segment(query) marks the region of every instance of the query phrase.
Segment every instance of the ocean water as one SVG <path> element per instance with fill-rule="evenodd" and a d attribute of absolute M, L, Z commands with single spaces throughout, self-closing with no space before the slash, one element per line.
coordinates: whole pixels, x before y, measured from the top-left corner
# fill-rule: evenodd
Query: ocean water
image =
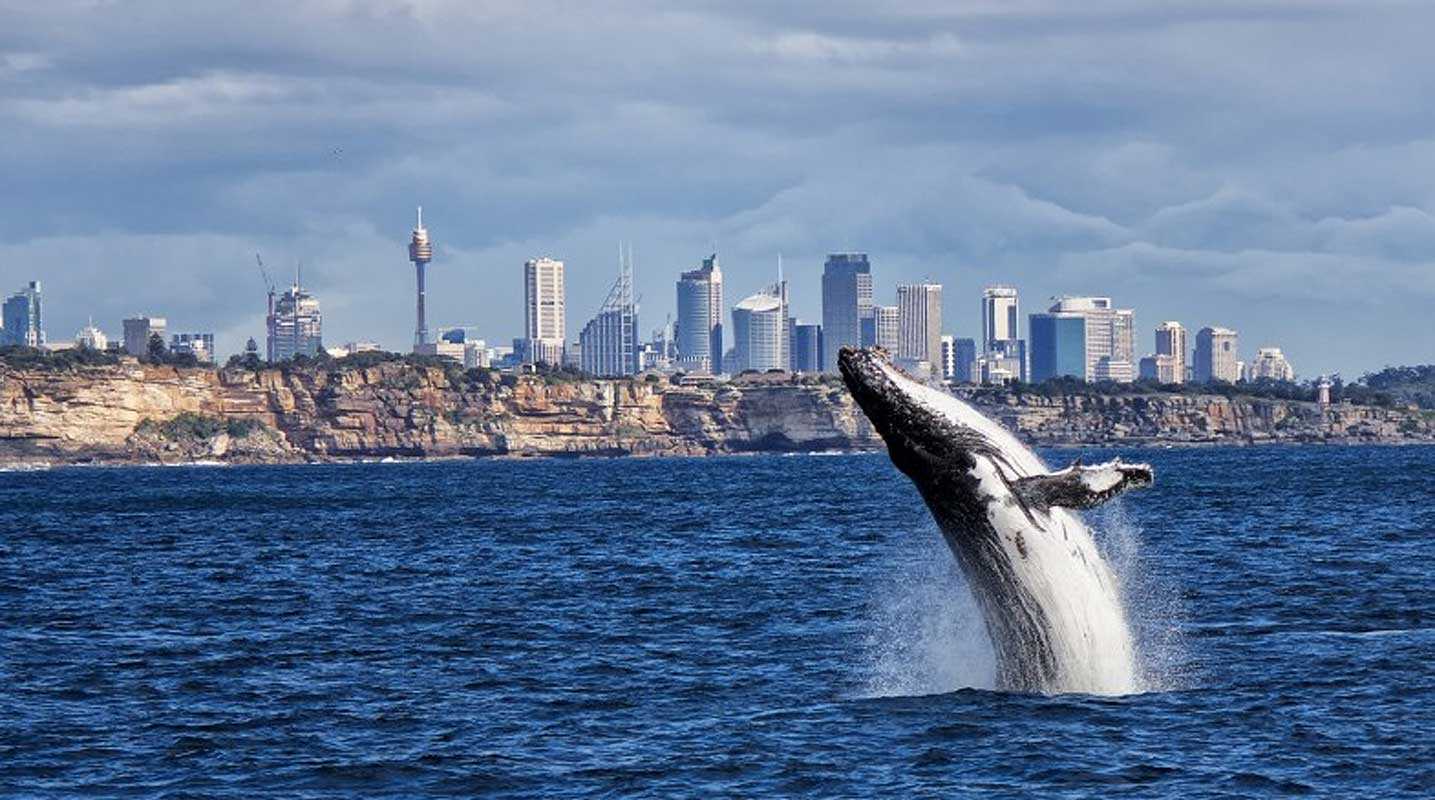
<path fill-rule="evenodd" d="M 1119 697 L 1013 695 L 991 691 L 991 654 L 978 616 L 938 532 L 909 483 L 880 455 L 588 461 L 498 461 L 274 467 L 77 469 L 0 474 L 0 797 L 826 796 L 1256 797 L 1298 795 L 1345 797 L 1431 796 L 1435 784 L 1435 447 L 1082 451 L 1087 460 L 1117 455 L 1154 462 L 1158 483 L 1087 517 L 1119 575 L 1139 644 L 1145 693 Z"/>

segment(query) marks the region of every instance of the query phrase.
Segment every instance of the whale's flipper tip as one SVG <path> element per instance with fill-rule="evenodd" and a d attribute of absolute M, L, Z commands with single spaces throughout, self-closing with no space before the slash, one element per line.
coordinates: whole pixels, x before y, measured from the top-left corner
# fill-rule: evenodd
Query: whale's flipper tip
<path fill-rule="evenodd" d="M 1018 479 L 1014 484 L 1015 493 L 1029 505 L 1045 509 L 1055 506 L 1076 509 L 1087 509 L 1097 507 L 1126 490 L 1152 485 L 1155 475 L 1149 464 L 1129 464 L 1116 460 L 1092 466 L 1082 466 L 1078 458 L 1071 466 L 1058 472 Z"/>

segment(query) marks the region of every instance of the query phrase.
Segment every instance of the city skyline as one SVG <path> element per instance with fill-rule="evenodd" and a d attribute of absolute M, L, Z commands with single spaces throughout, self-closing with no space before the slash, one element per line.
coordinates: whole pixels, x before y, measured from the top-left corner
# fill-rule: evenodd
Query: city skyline
<path fill-rule="evenodd" d="M 968 298 L 994 280 L 1018 284 L 1032 309 L 1056 294 L 1113 294 L 1138 311 L 1140 329 L 1165 319 L 1235 327 L 1250 344 L 1277 343 L 1302 372 L 1357 374 L 1389 364 L 1429 362 L 1435 342 L 1423 312 L 1435 298 L 1435 195 L 1422 177 L 1435 158 L 1422 90 L 1433 70 L 1417 33 L 1435 21 L 1435 9 L 1388 3 L 1274 6 L 1260 13 L 1181 1 L 1152 10 L 1123 4 L 915 5 L 891 11 L 841 5 L 799 17 L 774 7 L 701 5 L 659 16 L 643 5 L 589 10 L 530 4 L 503 15 L 430 0 L 347 13 L 310 3 L 277 8 L 218 33 L 203 8 L 49 4 L 13 16 L 0 52 L 0 113 L 9 135 L 0 162 L 15 189 L 0 200 L 0 287 L 43 281 L 50 337 L 71 337 L 91 316 L 109 330 L 134 313 L 166 314 L 181 329 L 214 330 L 222 354 L 263 333 L 251 254 L 263 251 L 280 273 L 302 259 L 308 287 L 324 301 L 327 341 L 375 339 L 398 351 L 414 338 L 413 308 L 402 314 L 392 298 L 414 298 L 414 267 L 402 249 L 418 203 L 437 244 L 426 297 L 429 326 L 477 323 L 496 341 L 521 331 L 521 276 L 511 265 L 543 252 L 567 261 L 573 326 L 593 312 L 611 283 L 611 242 L 634 240 L 646 320 L 674 313 L 669 274 L 707 252 L 722 252 L 732 297 L 758 289 L 779 251 L 787 261 L 794 317 L 819 319 L 818 274 L 828 251 L 868 251 L 882 289 L 927 278 L 943 284 L 948 334 L 979 336 Z M 613 45 L 534 62 L 520 43 L 536 38 L 568 45 L 595 35 Z"/>

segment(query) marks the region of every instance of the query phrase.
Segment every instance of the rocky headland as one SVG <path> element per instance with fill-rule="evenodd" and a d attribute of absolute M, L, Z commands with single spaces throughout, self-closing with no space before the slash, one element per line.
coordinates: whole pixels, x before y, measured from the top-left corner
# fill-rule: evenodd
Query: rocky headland
<path fill-rule="evenodd" d="M 511 374 L 397 360 L 361 365 L 326 362 L 270 368 L 189 368 L 139 363 L 126 358 L 122 363 L 45 368 L 0 366 L 0 464 L 191 462 L 272 463 L 394 457 L 693 455 L 733 453 L 881 449 L 882 443 L 837 378 L 778 374 L 740 376 L 730 381 L 676 381 L 656 375 L 622 380 L 576 378 L 570 375 Z M 971 389 L 958 392 L 1033 443 L 1043 445 L 1322 443 L 1435 443 L 1435 414 L 1414 409 L 1175 393 L 1057 396 L 989 389 Z"/>

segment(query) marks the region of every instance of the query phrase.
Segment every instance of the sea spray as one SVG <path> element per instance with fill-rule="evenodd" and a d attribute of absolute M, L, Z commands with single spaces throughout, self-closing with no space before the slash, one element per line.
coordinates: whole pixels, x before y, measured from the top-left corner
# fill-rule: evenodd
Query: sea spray
<path fill-rule="evenodd" d="M 1122 603 L 1135 645 L 1138 688 L 1145 692 L 1171 691 L 1189 686 L 1192 679 L 1182 623 L 1186 616 L 1179 583 L 1153 567 L 1147 556 L 1141 528 L 1128 511 L 1125 503 L 1118 501 L 1088 513 L 1087 519 L 1102 556 L 1116 576 Z"/>
<path fill-rule="evenodd" d="M 994 657 L 981 614 L 964 579 L 935 526 L 902 536 L 901 559 L 891 562 L 874 588 L 864 649 L 865 683 L 862 694 L 873 697 L 912 696 L 943 693 L 963 688 L 992 689 L 995 684 Z"/>

